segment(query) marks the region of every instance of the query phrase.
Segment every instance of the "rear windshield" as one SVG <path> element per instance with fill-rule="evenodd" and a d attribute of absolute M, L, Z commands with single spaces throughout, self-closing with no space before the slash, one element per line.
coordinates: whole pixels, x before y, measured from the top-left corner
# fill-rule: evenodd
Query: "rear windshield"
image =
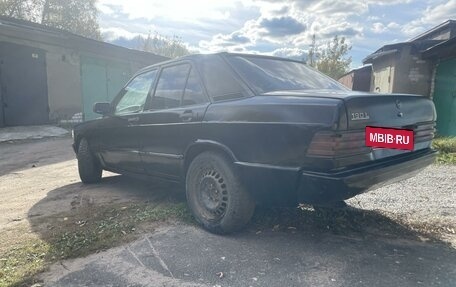
<path fill-rule="evenodd" d="M 270 58 L 242 56 L 229 56 L 228 59 L 234 68 L 258 94 L 261 94 L 275 91 L 290 90 L 316 90 L 327 89 L 346 90 L 342 85 L 330 78 L 318 72 L 302 63 L 298 62 Z"/>

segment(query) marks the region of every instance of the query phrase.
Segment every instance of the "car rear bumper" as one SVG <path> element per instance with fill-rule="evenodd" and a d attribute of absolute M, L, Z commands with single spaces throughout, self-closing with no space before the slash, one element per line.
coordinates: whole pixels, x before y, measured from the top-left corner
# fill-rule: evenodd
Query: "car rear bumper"
<path fill-rule="evenodd" d="M 371 190 L 399 181 L 409 178 L 415 175 L 427 166 L 434 162 L 437 152 L 432 149 L 426 150 L 384 160 L 355 168 L 333 173 L 321 173 L 302 171 L 298 188 L 298 202 L 323 203 L 338 201 L 350 198 L 361 193 Z"/>
<path fill-rule="evenodd" d="M 269 205 L 293 205 L 298 203 L 323 204 L 347 199 L 367 191 L 411 177 L 415 175 L 424 168 L 434 162 L 437 152 L 429 149 L 393 157 L 362 165 L 352 168 L 334 172 L 316 172 L 299 169 L 240 163 L 236 163 L 239 167 L 243 180 L 259 202 Z"/>

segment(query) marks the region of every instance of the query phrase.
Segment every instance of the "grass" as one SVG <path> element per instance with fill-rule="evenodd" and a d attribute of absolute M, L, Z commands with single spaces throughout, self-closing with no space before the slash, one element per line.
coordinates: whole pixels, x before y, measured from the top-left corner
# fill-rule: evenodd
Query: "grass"
<path fill-rule="evenodd" d="M 439 151 L 439 154 L 437 158 L 436 162 L 442 164 L 456 164 L 456 137 L 440 137 L 433 140 L 433 148 Z"/>
<path fill-rule="evenodd" d="M 0 235 L 0 241 L 6 243 L 0 251 L 0 286 L 29 286 L 37 282 L 36 275 L 46 270 L 49 265 L 63 259 L 79 257 L 110 248 L 135 239 L 141 232 L 153 230 L 154 224 L 167 220 L 177 220 L 189 222 L 192 220 L 185 203 L 167 203 L 156 206 L 145 204 L 136 204 L 79 209 L 70 213 L 59 214 L 41 218 L 34 223 L 35 227 L 27 227 L 15 228 L 18 238 L 14 238 L 12 233 Z M 14 241 L 8 242 L 8 238 L 13 238 Z M 26 234 L 20 238 L 19 234 Z"/>
<path fill-rule="evenodd" d="M 45 270 L 46 262 L 48 261 L 46 257 L 50 250 L 50 246 L 42 240 L 36 239 L 20 243 L 14 246 L 4 254 L 1 255 L 0 270 L 0 286 L 13 286 L 22 281 L 21 285 L 27 286 L 33 284 L 33 279 L 29 276 L 36 274 Z"/>

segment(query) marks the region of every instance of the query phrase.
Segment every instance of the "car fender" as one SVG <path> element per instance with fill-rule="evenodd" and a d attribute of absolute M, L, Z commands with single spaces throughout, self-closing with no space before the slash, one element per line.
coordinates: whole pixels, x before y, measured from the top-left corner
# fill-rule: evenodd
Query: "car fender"
<path fill-rule="evenodd" d="M 183 168 L 183 172 L 184 178 L 187 169 L 194 157 L 200 153 L 208 150 L 219 151 L 225 155 L 234 162 L 238 161 L 236 157 L 232 150 L 227 146 L 219 142 L 211 140 L 203 139 L 199 139 L 188 145 L 184 153 Z"/>

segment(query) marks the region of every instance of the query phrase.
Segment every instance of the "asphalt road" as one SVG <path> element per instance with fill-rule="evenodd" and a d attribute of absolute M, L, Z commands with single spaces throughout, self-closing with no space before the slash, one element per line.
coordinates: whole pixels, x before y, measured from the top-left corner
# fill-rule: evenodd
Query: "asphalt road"
<path fill-rule="evenodd" d="M 56 263 L 42 277 L 45 286 L 456 286 L 456 251 L 452 240 L 421 233 L 394 220 L 405 217 L 415 222 L 438 224 L 442 220 L 445 227 L 455 223 L 454 188 L 455 166 L 432 166 L 407 183 L 396 184 L 350 200 L 352 206 L 365 209 L 352 211 L 350 216 L 364 218 L 365 225 L 358 226 L 358 230 L 343 232 L 324 229 L 313 223 L 295 228 L 285 225 L 287 221 L 279 222 L 281 226 L 277 228 L 272 224 L 262 226 L 252 225 L 244 232 L 230 236 L 216 236 L 189 224 L 165 224 L 153 233 L 143 234 L 137 241 L 83 258 Z M 0 220 L 0 228 L 13 228 L 19 217 L 32 222 L 35 216 L 68 210 L 75 199 L 90 194 L 93 204 L 107 204 L 121 200 L 151 200 L 151 185 L 138 183 L 125 177 L 113 177 L 98 185 L 86 186 L 79 182 L 73 153 L 70 148 L 71 138 L 59 139 L 0 145 L 0 194 L 3 199 L 0 203 L 0 213 L 7 215 Z M 311 218 L 318 218 L 313 212 L 306 212 Z M 443 211 L 438 209 L 438 205 L 445 205 Z"/>
<path fill-rule="evenodd" d="M 233 236 L 223 237 L 210 234 L 198 228 L 189 226 L 173 226 L 162 228 L 152 234 L 146 234 L 142 239 L 127 245 L 81 259 L 56 264 L 43 278 L 51 286 L 297 286 L 455 286 L 456 278 L 456 251 L 439 244 L 420 243 L 415 241 L 397 239 L 387 240 L 368 236 L 364 238 L 340 236 L 325 233 L 315 234 L 266 231 L 260 234 L 246 232 Z"/>

